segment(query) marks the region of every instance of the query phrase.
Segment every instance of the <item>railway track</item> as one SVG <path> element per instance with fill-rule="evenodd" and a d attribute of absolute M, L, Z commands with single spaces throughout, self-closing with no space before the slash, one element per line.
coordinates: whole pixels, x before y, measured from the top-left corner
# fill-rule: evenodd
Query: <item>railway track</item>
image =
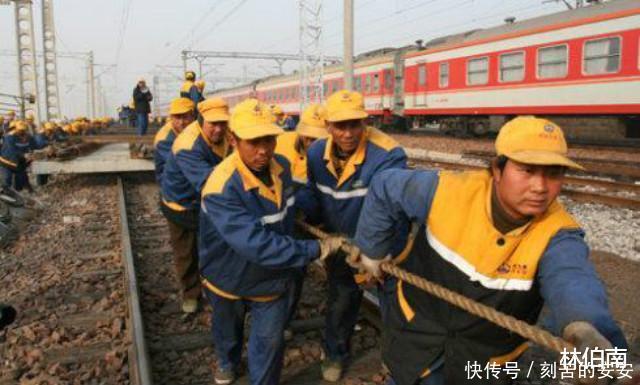
<path fill-rule="evenodd" d="M 125 263 L 130 266 L 127 270 L 129 293 L 129 315 L 128 328 L 132 333 L 132 345 L 129 355 L 132 383 L 141 385 L 154 384 L 211 384 L 215 363 L 215 356 L 211 345 L 209 315 L 211 310 L 207 304 L 195 315 L 184 315 L 181 311 L 177 283 L 174 277 L 173 266 L 166 224 L 158 208 L 158 190 L 151 176 L 122 179 L 120 204 L 122 249 Z M 311 384 L 320 383 L 321 331 L 324 325 L 325 293 L 322 272 L 316 265 L 309 271 L 296 317 L 291 326 L 295 338 L 287 343 L 282 384 Z M 384 380 L 380 373 L 379 356 L 379 317 L 377 313 L 375 296 L 367 295 L 369 303 L 364 307 L 364 318 L 359 324 L 353 343 L 354 358 L 345 376 L 353 383 L 380 383 Z M 246 367 L 241 369 L 242 376 L 238 379 L 237 384 L 249 384 Z M 139 298 L 139 307 L 135 303 L 135 297 Z"/>

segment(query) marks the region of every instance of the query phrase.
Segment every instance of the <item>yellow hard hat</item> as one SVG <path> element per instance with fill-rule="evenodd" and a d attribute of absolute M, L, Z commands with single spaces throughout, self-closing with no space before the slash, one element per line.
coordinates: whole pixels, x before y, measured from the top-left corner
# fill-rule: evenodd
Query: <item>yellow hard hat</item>
<path fill-rule="evenodd" d="M 27 114 L 26 119 L 28 121 L 32 121 L 30 122 L 34 121 L 35 118 L 34 117 L 32 114 Z"/>
<path fill-rule="evenodd" d="M 272 114 L 277 115 L 283 114 L 283 110 L 282 109 L 279 105 L 273 104 L 270 107 Z"/>
<path fill-rule="evenodd" d="M 327 115 L 327 122 L 336 122 L 349 120 L 364 119 L 368 117 L 368 114 L 365 110 L 363 96 L 359 92 L 344 90 L 340 90 L 329 96 L 326 103 Z"/>
<path fill-rule="evenodd" d="M 198 103 L 198 110 L 203 117 L 204 121 L 211 122 L 229 121 L 230 118 L 229 113 L 229 109 L 227 104 L 225 100 L 221 98 L 210 98 Z"/>
<path fill-rule="evenodd" d="M 12 110 L 11 110 L 7 112 L 7 115 L 12 116 L 12 117 L 16 115 L 16 112 Z"/>
<path fill-rule="evenodd" d="M 300 121 L 295 130 L 301 135 L 313 138 L 323 138 L 329 135 L 326 129 L 326 110 L 320 104 L 311 104 L 306 107 L 301 116 Z"/>
<path fill-rule="evenodd" d="M 236 105 L 231 116 L 230 127 L 232 132 L 241 139 L 247 140 L 267 136 L 278 135 L 284 132 L 280 127 L 275 124 L 275 118 L 268 106 L 256 99 L 250 98 Z"/>
<path fill-rule="evenodd" d="M 73 132 L 71 124 L 65 124 L 62 128 L 63 131 L 67 133 L 71 133 Z"/>
<path fill-rule="evenodd" d="M 194 103 L 191 99 L 180 97 L 181 98 L 176 98 L 171 101 L 168 114 L 175 115 L 184 114 L 193 111 L 194 107 Z"/>
<path fill-rule="evenodd" d="M 55 127 L 53 123 L 51 122 L 45 122 L 43 126 L 44 131 L 50 131 L 55 129 Z"/>
<path fill-rule="evenodd" d="M 185 79 L 188 80 L 192 81 L 195 80 L 196 76 L 195 72 L 193 71 L 186 71 L 185 74 Z"/>
<path fill-rule="evenodd" d="M 194 83 L 200 92 L 204 92 L 203 91 L 206 85 L 206 82 L 203 80 L 198 80 Z"/>
<path fill-rule="evenodd" d="M 520 116 L 506 123 L 500 130 L 495 142 L 497 155 L 502 155 L 521 163 L 537 165 L 558 165 L 583 170 L 584 168 L 567 157 L 568 151 L 567 144 L 562 129 L 551 121 L 531 116 Z"/>

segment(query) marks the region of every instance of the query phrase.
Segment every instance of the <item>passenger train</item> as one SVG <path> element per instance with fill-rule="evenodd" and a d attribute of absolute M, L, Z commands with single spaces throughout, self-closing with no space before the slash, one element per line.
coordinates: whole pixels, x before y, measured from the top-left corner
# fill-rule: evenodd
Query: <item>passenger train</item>
<path fill-rule="evenodd" d="M 408 129 L 422 127 L 431 127 L 446 133 L 482 135 L 495 131 L 506 121 L 517 114 L 533 114 L 553 119 L 562 126 L 569 137 L 602 138 L 640 137 L 640 0 L 613 0 L 606 2 L 516 22 L 512 19 L 497 27 L 475 30 L 434 39 L 426 43 L 397 48 L 386 48 L 359 55 L 354 63 L 354 88 L 364 94 L 366 108 L 371 115 L 373 123 L 384 128 Z M 246 85 L 214 91 L 208 95 L 226 98 L 231 106 L 250 95 L 271 104 L 279 104 L 287 114 L 299 115 L 299 76 L 295 73 L 290 75 L 272 76 Z M 343 74 L 341 64 L 324 66 L 323 97 L 343 87 Z"/>

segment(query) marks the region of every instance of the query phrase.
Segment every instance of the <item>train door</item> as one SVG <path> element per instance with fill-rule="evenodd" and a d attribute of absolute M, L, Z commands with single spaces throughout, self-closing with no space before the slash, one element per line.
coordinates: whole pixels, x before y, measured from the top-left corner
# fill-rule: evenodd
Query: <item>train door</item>
<path fill-rule="evenodd" d="M 422 61 L 417 63 L 417 73 L 415 77 L 414 91 L 414 95 L 413 105 L 416 107 L 426 107 L 427 80 L 428 76 L 427 71 L 427 66 L 426 62 Z"/>

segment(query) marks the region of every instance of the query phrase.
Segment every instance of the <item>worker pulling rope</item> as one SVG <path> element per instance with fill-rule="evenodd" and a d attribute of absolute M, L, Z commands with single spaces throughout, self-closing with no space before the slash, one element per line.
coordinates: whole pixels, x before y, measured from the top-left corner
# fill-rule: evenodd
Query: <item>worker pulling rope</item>
<path fill-rule="evenodd" d="M 461 295 L 421 277 L 410 273 L 389 262 L 384 262 L 381 266 L 381 270 L 434 296 L 458 307 L 468 312 L 502 327 L 523 337 L 541 346 L 557 352 L 574 350 L 574 345 L 540 328 L 525 322 Z M 328 234 L 318 228 L 301 221 L 297 221 L 298 225 L 314 236 L 320 239 L 327 238 Z M 357 251 L 354 245 L 347 244 L 343 246 L 343 250 L 350 254 Z"/>

